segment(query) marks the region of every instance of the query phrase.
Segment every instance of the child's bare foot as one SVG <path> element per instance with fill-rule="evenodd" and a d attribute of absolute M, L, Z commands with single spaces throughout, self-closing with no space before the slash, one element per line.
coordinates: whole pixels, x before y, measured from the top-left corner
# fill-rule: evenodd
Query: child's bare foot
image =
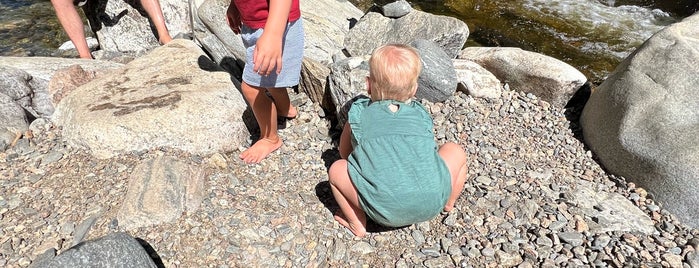
<path fill-rule="evenodd" d="M 345 227 L 351 231 L 355 236 L 359 237 L 363 237 L 366 235 L 366 231 L 365 227 L 360 224 L 358 225 L 360 226 L 355 226 L 347 221 L 345 216 L 341 209 L 338 209 L 335 213 L 334 218 L 339 224 Z"/>
<path fill-rule="evenodd" d="M 282 146 L 282 140 L 279 138 L 273 140 L 265 138 L 261 138 L 256 142 L 249 148 L 241 153 L 238 157 L 242 160 L 247 164 L 258 163 L 271 153 L 276 150 Z"/>
<path fill-rule="evenodd" d="M 449 212 L 453 210 L 454 206 L 453 204 L 449 205 L 450 204 L 446 204 L 444 207 L 443 211 L 445 212 Z"/>
<path fill-rule="evenodd" d="M 298 114 L 297 108 L 290 104 L 288 112 L 286 114 L 278 113 L 278 116 L 283 117 L 287 119 L 294 119 Z"/>

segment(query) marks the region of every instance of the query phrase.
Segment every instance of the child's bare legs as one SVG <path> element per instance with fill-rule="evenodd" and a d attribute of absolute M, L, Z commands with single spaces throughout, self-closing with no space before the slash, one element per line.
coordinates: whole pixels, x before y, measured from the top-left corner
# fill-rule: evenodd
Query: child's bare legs
<path fill-rule="evenodd" d="M 166 26 L 164 17 L 158 0 L 141 0 L 141 4 L 153 23 L 156 28 L 158 34 L 159 42 L 162 44 L 166 44 L 172 40 L 172 39 Z"/>
<path fill-rule="evenodd" d="M 292 105 L 286 88 L 277 88 L 269 90 L 269 91 L 277 110 L 277 115 L 288 118 L 295 118 L 298 112 L 297 112 L 296 108 Z"/>
<path fill-rule="evenodd" d="M 450 172 L 451 176 L 452 191 L 448 200 L 444 207 L 444 211 L 448 212 L 453 209 L 456 201 L 464 187 L 468 168 L 467 165 L 467 155 L 463 148 L 457 144 L 450 142 L 443 144 L 439 149 L 438 153 L 445 162 Z"/>
<path fill-rule="evenodd" d="M 275 106 L 271 99 L 266 94 L 266 89 L 264 88 L 251 86 L 244 82 L 241 82 L 241 90 L 252 110 L 260 129 L 260 139 L 254 143 L 251 147 L 241 153 L 238 157 L 248 164 L 254 163 L 258 163 L 268 155 L 282 146 L 282 142 L 277 133 L 277 114 Z"/>
<path fill-rule="evenodd" d="M 350 178 L 347 169 L 347 160 L 341 159 L 332 164 L 329 170 L 329 180 L 334 197 L 340 207 L 340 211 L 336 212 L 334 216 L 334 219 L 343 226 L 349 229 L 354 234 L 359 237 L 364 237 L 366 234 L 366 216 L 359 205 L 359 199 L 357 191 Z"/>

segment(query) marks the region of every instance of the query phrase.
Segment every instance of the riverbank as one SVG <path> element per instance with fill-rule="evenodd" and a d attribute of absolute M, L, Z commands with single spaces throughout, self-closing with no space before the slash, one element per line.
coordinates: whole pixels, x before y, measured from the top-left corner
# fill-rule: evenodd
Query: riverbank
<path fill-rule="evenodd" d="M 9 178 L 0 181 L 0 238 L 0 267 L 26 267 L 48 249 L 65 250 L 82 237 L 92 239 L 123 229 L 116 219 L 135 166 L 148 160 L 162 156 L 210 169 L 205 185 L 205 195 L 198 210 L 186 212 L 175 222 L 129 230 L 130 234 L 145 241 L 160 267 L 385 267 L 454 267 L 561 267 L 566 266 L 631 267 L 698 267 L 699 230 L 684 226 L 643 190 L 620 178 L 605 173 L 579 139 L 576 110 L 558 110 L 530 95 L 506 90 L 501 98 L 494 100 L 474 99 L 459 92 L 444 103 L 424 103 L 434 117 L 438 142 L 455 141 L 465 147 L 470 157 L 467 184 L 454 212 L 438 216 L 430 221 L 395 230 L 373 229 L 366 238 L 359 239 L 333 221 L 332 214 L 336 208 L 327 181 L 327 167 L 338 157 L 334 143 L 339 133 L 325 117 L 319 106 L 300 93 L 291 97 L 301 113 L 281 131 L 285 146 L 258 165 L 245 166 L 237 158 L 238 152 L 201 156 L 163 149 L 127 154 L 106 160 L 95 159 L 88 152 L 65 145 L 57 128 L 37 129 L 32 139 L 21 139 L 16 146 L 0 155 L 0 177 Z"/>

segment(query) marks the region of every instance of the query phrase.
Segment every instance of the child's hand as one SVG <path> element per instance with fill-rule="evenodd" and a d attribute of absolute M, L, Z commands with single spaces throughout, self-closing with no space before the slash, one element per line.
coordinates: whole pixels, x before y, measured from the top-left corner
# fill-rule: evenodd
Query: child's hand
<path fill-rule="evenodd" d="M 239 11 L 233 2 L 231 2 L 227 10 L 226 15 L 226 19 L 229 26 L 233 31 L 236 34 L 240 34 L 241 30 L 241 20 Z"/>
<path fill-rule="evenodd" d="M 265 76 L 269 75 L 276 68 L 276 73 L 279 74 L 282 68 L 282 41 L 280 36 L 263 32 L 262 36 L 257 41 L 253 55 L 253 61 L 254 65 L 253 70 L 259 74 Z"/>

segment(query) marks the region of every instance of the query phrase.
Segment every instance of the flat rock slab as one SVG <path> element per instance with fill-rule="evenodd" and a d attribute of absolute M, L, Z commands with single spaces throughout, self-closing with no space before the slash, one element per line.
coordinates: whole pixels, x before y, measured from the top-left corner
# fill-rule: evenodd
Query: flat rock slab
<path fill-rule="evenodd" d="M 149 54 L 75 89 L 59 103 L 53 116 L 54 122 L 62 128 L 64 138 L 72 145 L 89 148 L 97 158 L 108 158 L 122 152 L 137 151 L 160 147 L 176 148 L 193 153 L 202 154 L 233 150 L 248 140 L 249 134 L 242 117 L 246 105 L 238 89 L 239 84 L 205 55 L 203 51 L 192 41 L 177 39 L 165 46 L 159 47 Z"/>
<path fill-rule="evenodd" d="M 178 218 L 186 211 L 195 211 L 199 206 L 203 197 L 205 175 L 205 171 L 198 166 L 194 166 L 170 157 L 160 157 L 145 161 L 136 167 L 129 183 L 129 189 L 124 199 L 124 203 L 118 214 L 119 225 L 123 228 L 130 229 L 171 222 Z"/>

